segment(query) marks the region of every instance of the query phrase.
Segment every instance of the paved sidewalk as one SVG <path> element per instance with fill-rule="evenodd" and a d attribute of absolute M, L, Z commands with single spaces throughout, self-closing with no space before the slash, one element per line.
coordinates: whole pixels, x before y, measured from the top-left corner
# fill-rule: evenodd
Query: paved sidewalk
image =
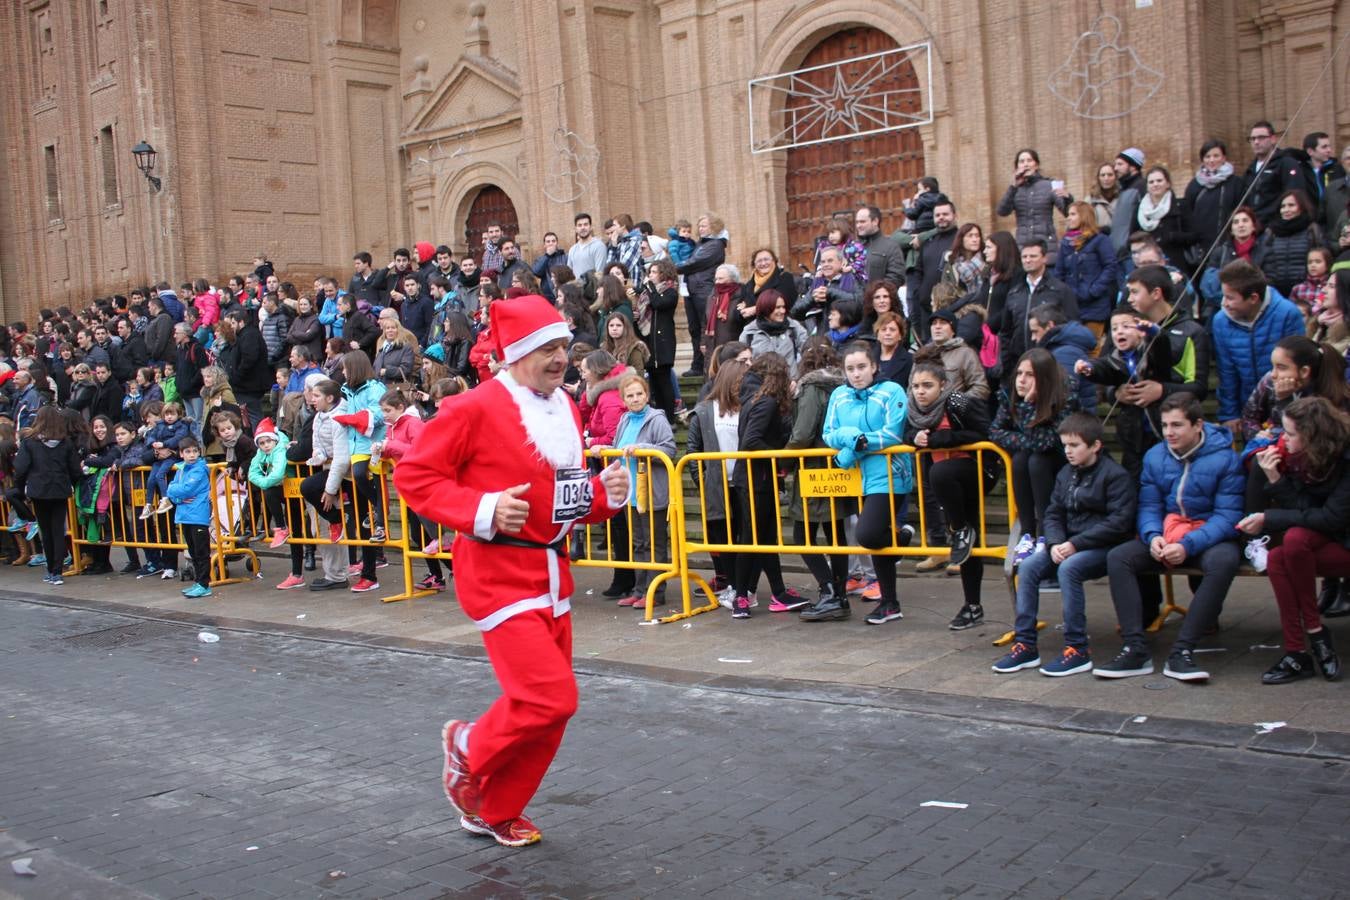
<path fill-rule="evenodd" d="M 984 587 L 987 618 L 983 626 L 953 634 L 945 625 L 961 604 L 958 580 L 941 576 L 902 576 L 899 590 L 906 618 L 877 628 L 861 621 L 872 605 L 854 600 L 855 615 L 849 622 L 807 625 L 789 614 L 768 614 L 765 598 L 750 621 L 733 621 L 725 611 L 700 615 L 680 624 L 641 626 L 641 615 L 600 598 L 610 570 L 576 567 L 575 657 L 584 665 L 610 665 L 662 679 L 747 678 L 773 683 L 787 679 L 896 692 L 896 696 L 932 700 L 957 713 L 966 705 L 974 716 L 1024 707 L 1030 719 L 1038 707 L 1101 712 L 1108 732 L 1138 716 L 1198 724 L 1221 723 L 1256 731 L 1253 723 L 1282 721 L 1290 731 L 1350 734 L 1350 680 L 1330 684 L 1318 679 L 1281 687 L 1262 686 L 1259 675 L 1280 655 L 1278 618 L 1267 580 L 1242 577 L 1235 582 L 1222 616 L 1222 632 L 1202 643 L 1200 659 L 1215 675 L 1208 685 L 1183 684 L 1161 676 L 1162 664 L 1179 625 L 1176 617 L 1153 640 L 1157 675 L 1109 683 L 1088 675 L 1051 679 L 1032 671 L 1009 676 L 990 672 L 990 664 L 1003 652 L 990 641 L 1011 627 L 1011 605 L 992 565 Z M 187 601 L 175 583 L 121 576 L 71 577 L 59 588 L 44 587 L 35 569 L 0 571 L 0 597 L 8 590 L 134 605 L 145 609 L 222 616 L 272 626 L 360 633 L 363 638 L 425 641 L 464 655 L 482 654 L 478 631 L 454 603 L 452 590 L 435 598 L 386 604 L 377 599 L 401 590 L 401 569 L 396 565 L 379 571 L 383 589 L 375 593 L 276 591 L 273 587 L 286 573 L 282 559 L 264 556 L 264 580 L 217 589 L 210 601 Z M 1089 587 L 1089 628 L 1098 658 L 1109 658 L 1119 647 L 1109 595 L 1104 581 Z M 1042 594 L 1042 618 L 1052 624 L 1042 635 L 1042 656 L 1057 654 L 1063 643 L 1058 632 L 1060 594 Z M 1343 651 L 1350 656 L 1350 619 L 1330 623 Z M 1178 578 L 1178 601 L 1184 605 L 1189 591 Z M 809 578 L 790 576 L 788 581 L 806 588 Z"/>
<path fill-rule="evenodd" d="M 147 896 L 228 898 L 393 897 L 815 898 L 828 897 L 1168 897 L 1196 900 L 1278 896 L 1333 897 L 1350 881 L 1350 767 L 1325 761 L 1075 734 L 609 677 L 582 676 L 580 712 L 531 812 L 546 834 L 542 846 L 512 852 L 461 832 L 439 790 L 438 728 L 444 716 L 478 712 L 496 692 L 488 667 L 478 662 L 219 629 L 219 643 L 199 643 L 195 628 L 8 600 L 0 604 L 0 703 L 6 751 L 0 758 L 0 818 L 10 842 L 1 847 L 0 890 L 35 898 L 45 882 L 10 876 L 7 861 L 18 855 L 50 859 Z M 925 808 L 927 800 L 967 804 L 965 809 Z"/>

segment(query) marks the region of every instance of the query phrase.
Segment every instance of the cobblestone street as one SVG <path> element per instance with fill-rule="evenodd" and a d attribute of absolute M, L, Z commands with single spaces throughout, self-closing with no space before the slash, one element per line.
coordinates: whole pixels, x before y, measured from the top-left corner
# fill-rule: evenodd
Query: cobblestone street
<path fill-rule="evenodd" d="M 32 855 L 38 878 L 22 880 L 3 867 L 0 890 L 22 897 L 53 896 L 54 877 L 71 869 L 98 884 L 85 896 L 222 897 L 805 897 L 836 896 L 1137 897 L 1336 896 L 1350 878 L 1350 781 L 1342 763 L 1004 725 L 611 677 L 582 676 L 582 708 L 531 812 L 546 835 L 542 846 L 509 852 L 462 832 L 439 790 L 438 727 L 446 716 L 481 711 L 496 690 L 483 662 L 221 630 L 218 644 L 199 643 L 198 628 L 8 601 L 0 605 L 0 675 L 4 684 L 0 804 L 6 860 Z M 922 807 L 933 800 L 969 804 L 965 809 Z"/>

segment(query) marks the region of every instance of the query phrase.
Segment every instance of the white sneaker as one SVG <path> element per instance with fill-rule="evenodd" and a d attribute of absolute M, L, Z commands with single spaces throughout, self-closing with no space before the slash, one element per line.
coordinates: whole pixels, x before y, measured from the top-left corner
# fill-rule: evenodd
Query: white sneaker
<path fill-rule="evenodd" d="M 175 569 L 167 568 L 162 571 L 160 576 L 162 580 L 172 580 L 177 577 L 177 573 Z"/>
<path fill-rule="evenodd" d="M 1269 536 L 1262 536 L 1248 541 L 1244 550 L 1244 555 L 1258 573 L 1265 573 L 1267 568 Z"/>
<path fill-rule="evenodd" d="M 735 595 L 734 587 L 727 587 L 717 594 L 719 606 L 726 609 L 731 609 Z"/>
<path fill-rule="evenodd" d="M 1014 567 L 1018 566 L 1026 559 L 1033 555 L 1036 549 L 1037 543 L 1034 537 L 1028 533 L 1024 533 L 1021 537 L 1014 550 L 1013 563 Z"/>

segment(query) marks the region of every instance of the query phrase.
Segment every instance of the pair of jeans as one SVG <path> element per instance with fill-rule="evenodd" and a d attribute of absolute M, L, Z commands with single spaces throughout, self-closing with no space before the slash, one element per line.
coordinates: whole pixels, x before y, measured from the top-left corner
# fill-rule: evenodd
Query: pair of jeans
<path fill-rule="evenodd" d="M 67 535 L 66 531 L 68 500 L 64 499 L 55 500 L 35 498 L 29 498 L 38 525 L 46 560 L 48 575 L 59 575 L 62 571 L 67 548 Z"/>
<path fill-rule="evenodd" d="M 705 363 L 703 343 L 703 332 L 706 325 L 706 298 L 690 295 L 683 299 L 688 331 L 693 351 L 693 357 L 691 365 L 691 371 L 701 373 L 705 371 Z"/>
<path fill-rule="evenodd" d="M 1225 541 L 1208 548 L 1197 556 L 1187 558 L 1182 565 L 1200 568 L 1203 573 L 1183 622 L 1174 647 L 1183 650 L 1193 649 L 1200 638 L 1213 627 L 1222 609 L 1224 599 L 1238 570 L 1242 555 L 1238 541 Z M 1140 648 L 1145 646 L 1143 604 L 1139 582 L 1140 575 L 1161 575 L 1169 568 L 1153 557 L 1148 546 L 1143 541 L 1135 539 L 1113 548 L 1107 556 L 1109 583 L 1124 646 Z"/>
<path fill-rule="evenodd" d="M 1062 594 L 1062 607 L 1065 646 L 1086 650 L 1089 645 L 1086 624 L 1084 582 L 1107 575 L 1108 548 L 1096 548 L 1077 551 L 1060 564 L 1053 563 L 1048 546 L 1023 561 L 1019 568 L 1016 601 L 1015 640 L 1032 645 L 1037 643 L 1036 623 L 1039 610 L 1039 587 L 1042 579 L 1052 572 L 1056 574 Z"/>
<path fill-rule="evenodd" d="M 885 493 L 864 495 L 857 526 L 857 539 L 860 546 L 873 550 L 894 547 L 898 529 L 905 523 L 908 505 L 908 496 Z M 899 558 L 892 555 L 873 554 L 871 557 L 883 603 L 892 604 L 897 603 L 896 582 L 896 571 Z"/>
<path fill-rule="evenodd" d="M 1062 450 L 1044 452 L 1025 450 L 1016 450 L 1011 453 L 1012 469 L 1012 489 L 1023 533 L 1029 535 L 1034 539 L 1042 535 L 1045 513 L 1050 501 L 1058 471 L 1066 463 Z"/>
<path fill-rule="evenodd" d="M 185 542 L 188 547 L 188 554 L 193 566 L 193 574 L 196 582 L 200 587 L 209 588 L 211 575 L 210 558 L 210 538 L 208 526 L 191 524 L 183 524 L 182 529 Z"/>
<path fill-rule="evenodd" d="M 975 530 L 978 542 L 980 525 L 979 512 L 982 478 L 977 460 L 973 455 L 942 460 L 932 463 L 930 470 L 930 489 L 940 502 L 949 527 L 953 531 L 969 526 Z M 965 605 L 981 606 L 981 583 L 984 565 L 983 559 L 973 555 L 959 567 Z"/>
<path fill-rule="evenodd" d="M 733 518 L 736 529 L 734 539 L 737 544 L 749 546 L 780 546 L 782 537 L 775 492 L 776 479 L 770 479 L 767 485 L 759 481 L 759 476 L 769 471 L 766 467 L 774 464 L 772 460 L 757 460 L 760 468 L 746 474 L 753 478 L 754 488 L 735 484 L 731 494 Z M 737 554 L 733 574 L 733 583 L 737 596 L 751 596 L 756 592 L 761 573 L 766 576 L 772 593 L 780 596 L 786 589 L 778 553 L 744 552 Z M 750 506 L 753 495 L 753 512 Z"/>
<path fill-rule="evenodd" d="M 808 545 L 836 546 L 847 541 L 845 525 L 842 520 L 832 522 L 827 519 L 811 519 L 808 536 L 807 522 L 797 518 L 793 525 L 792 542 L 798 545 Z M 802 553 L 801 558 L 821 589 L 828 585 L 834 585 L 841 593 L 847 580 L 848 556 L 843 554 Z"/>
<path fill-rule="evenodd" d="M 670 563 L 670 552 L 668 536 L 668 509 L 651 510 L 641 513 L 633 509 L 633 561 Z M 659 573 L 649 569 L 635 570 L 634 595 L 644 597 L 651 582 Z M 659 600 L 666 596 L 663 584 L 654 596 Z"/>
<path fill-rule="evenodd" d="M 1285 650 L 1295 652 L 1306 650 L 1305 632 L 1320 628 L 1322 624 L 1316 588 L 1316 577 L 1350 577 L 1350 551 L 1339 541 L 1320 532 L 1300 527 L 1287 529 L 1280 545 L 1269 550 L 1267 571 L 1279 610 Z"/>

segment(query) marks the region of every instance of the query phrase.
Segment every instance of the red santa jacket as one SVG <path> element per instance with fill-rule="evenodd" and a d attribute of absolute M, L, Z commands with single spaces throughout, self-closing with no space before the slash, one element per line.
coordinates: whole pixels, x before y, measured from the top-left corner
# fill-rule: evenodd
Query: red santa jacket
<path fill-rule="evenodd" d="M 492 520 L 501 491 L 527 482 L 530 488 L 520 497 L 530 504 L 527 521 L 520 533 L 502 537 L 550 546 L 565 537 L 574 521 L 590 524 L 606 521 L 622 508 L 611 508 L 600 480 L 587 474 L 582 453 L 580 419 L 575 407 L 560 389 L 546 399 L 516 384 L 506 372 L 471 391 L 447 398 L 394 471 L 397 491 L 415 512 L 458 532 L 453 545 L 456 592 L 462 608 L 485 632 L 518 613 L 551 608 L 555 618 L 569 611 L 573 583 L 566 554 L 551 548 L 485 542 L 497 536 Z"/>

